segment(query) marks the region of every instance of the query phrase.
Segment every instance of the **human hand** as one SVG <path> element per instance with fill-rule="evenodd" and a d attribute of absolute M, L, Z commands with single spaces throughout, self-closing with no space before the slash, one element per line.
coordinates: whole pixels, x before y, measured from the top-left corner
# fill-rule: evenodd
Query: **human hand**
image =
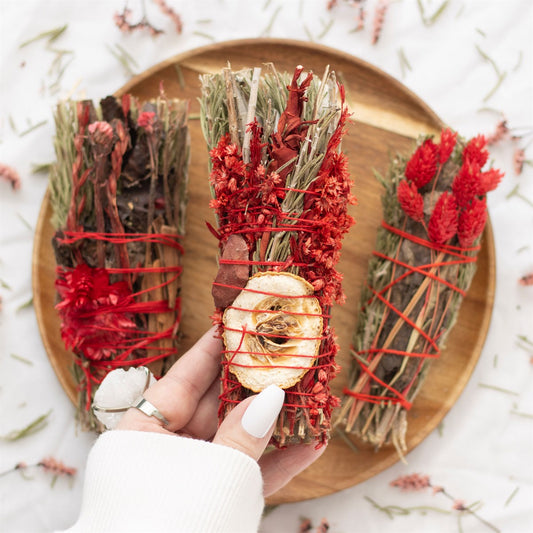
<path fill-rule="evenodd" d="M 215 328 L 208 331 L 194 346 L 175 363 L 163 377 L 144 392 L 143 396 L 156 407 L 170 423 L 166 426 L 153 416 L 148 416 L 136 409 L 129 409 L 118 424 L 117 430 L 132 430 L 174 434 L 210 441 L 236 449 L 258 461 L 263 476 L 265 497 L 273 494 L 318 458 L 325 451 L 325 445 L 316 451 L 314 444 L 293 446 L 263 454 L 273 432 L 276 419 L 283 401 L 284 392 L 276 387 L 270 387 L 258 395 L 245 399 L 234 408 L 218 428 L 218 407 L 221 340 L 215 336 Z"/>

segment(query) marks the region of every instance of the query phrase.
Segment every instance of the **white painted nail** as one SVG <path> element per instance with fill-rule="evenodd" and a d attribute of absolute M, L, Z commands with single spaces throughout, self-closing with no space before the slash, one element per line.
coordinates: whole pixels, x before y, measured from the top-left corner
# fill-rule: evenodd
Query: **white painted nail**
<path fill-rule="evenodd" d="M 277 418 L 284 402 L 285 394 L 284 390 L 275 385 L 270 385 L 257 395 L 247 408 L 241 420 L 242 426 L 247 433 L 256 438 L 263 438 Z"/>

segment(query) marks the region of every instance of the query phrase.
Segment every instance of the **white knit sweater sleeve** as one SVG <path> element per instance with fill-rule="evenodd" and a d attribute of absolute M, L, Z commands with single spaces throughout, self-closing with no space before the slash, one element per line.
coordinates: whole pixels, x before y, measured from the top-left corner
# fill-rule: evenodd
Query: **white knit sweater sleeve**
<path fill-rule="evenodd" d="M 188 438 L 147 432 L 114 430 L 100 436 L 89 455 L 86 472 L 81 512 L 78 520 L 68 533 L 95 532 L 168 532 L 191 533 L 253 533 L 257 531 L 264 504 L 262 493 L 262 478 L 258 464 L 245 454 L 228 447 Z"/>

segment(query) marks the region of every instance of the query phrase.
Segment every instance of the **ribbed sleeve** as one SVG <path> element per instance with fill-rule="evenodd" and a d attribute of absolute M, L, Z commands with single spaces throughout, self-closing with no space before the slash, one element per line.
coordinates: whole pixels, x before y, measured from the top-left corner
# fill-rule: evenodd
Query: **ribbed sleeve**
<path fill-rule="evenodd" d="M 67 532 L 158 532 L 203 533 L 253 533 L 257 531 L 264 504 L 260 469 L 255 461 L 246 455 L 231 448 L 188 438 L 146 432 L 117 430 L 107 432 L 100 436 L 89 454 L 80 516 L 76 524 Z"/>

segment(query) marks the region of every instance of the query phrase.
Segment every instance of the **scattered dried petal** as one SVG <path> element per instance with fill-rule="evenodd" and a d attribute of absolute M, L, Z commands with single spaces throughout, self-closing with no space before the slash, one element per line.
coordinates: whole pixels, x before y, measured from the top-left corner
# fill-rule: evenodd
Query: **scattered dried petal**
<path fill-rule="evenodd" d="M 514 152 L 513 157 L 513 162 L 514 170 L 516 175 L 520 175 L 522 173 L 525 160 L 525 150 L 521 148 L 517 148 Z"/>
<path fill-rule="evenodd" d="M 0 178 L 8 181 L 11 185 L 13 190 L 18 190 L 21 186 L 21 181 L 20 177 L 18 173 L 14 168 L 0 162 Z"/>
<path fill-rule="evenodd" d="M 509 130 L 506 119 L 501 119 L 497 124 L 494 132 L 486 137 L 487 145 L 493 145 L 507 137 L 509 133 Z"/>
<path fill-rule="evenodd" d="M 425 489 L 431 486 L 430 479 L 428 475 L 424 475 L 417 473 L 412 473 L 414 474 L 405 475 L 398 478 L 389 483 L 391 486 L 399 488 L 403 491 L 420 491 Z"/>
<path fill-rule="evenodd" d="M 385 18 L 389 5 L 389 0 L 380 0 L 375 10 L 373 24 L 373 29 L 371 41 L 372 44 L 376 44 L 380 37 Z"/>
<path fill-rule="evenodd" d="M 182 20 L 179 14 L 174 11 L 164 0 L 154 0 L 154 2 L 160 9 L 160 10 L 172 20 L 175 26 L 177 34 L 181 34 L 183 29 L 183 25 Z"/>
<path fill-rule="evenodd" d="M 531 273 L 521 277 L 519 281 L 520 285 L 524 286 L 528 286 L 533 285 L 533 272 Z"/>
<path fill-rule="evenodd" d="M 69 467 L 52 457 L 41 459 L 41 461 L 36 465 L 41 467 L 44 471 L 49 472 L 57 476 L 71 476 L 76 475 L 77 469 L 73 467 Z"/>

